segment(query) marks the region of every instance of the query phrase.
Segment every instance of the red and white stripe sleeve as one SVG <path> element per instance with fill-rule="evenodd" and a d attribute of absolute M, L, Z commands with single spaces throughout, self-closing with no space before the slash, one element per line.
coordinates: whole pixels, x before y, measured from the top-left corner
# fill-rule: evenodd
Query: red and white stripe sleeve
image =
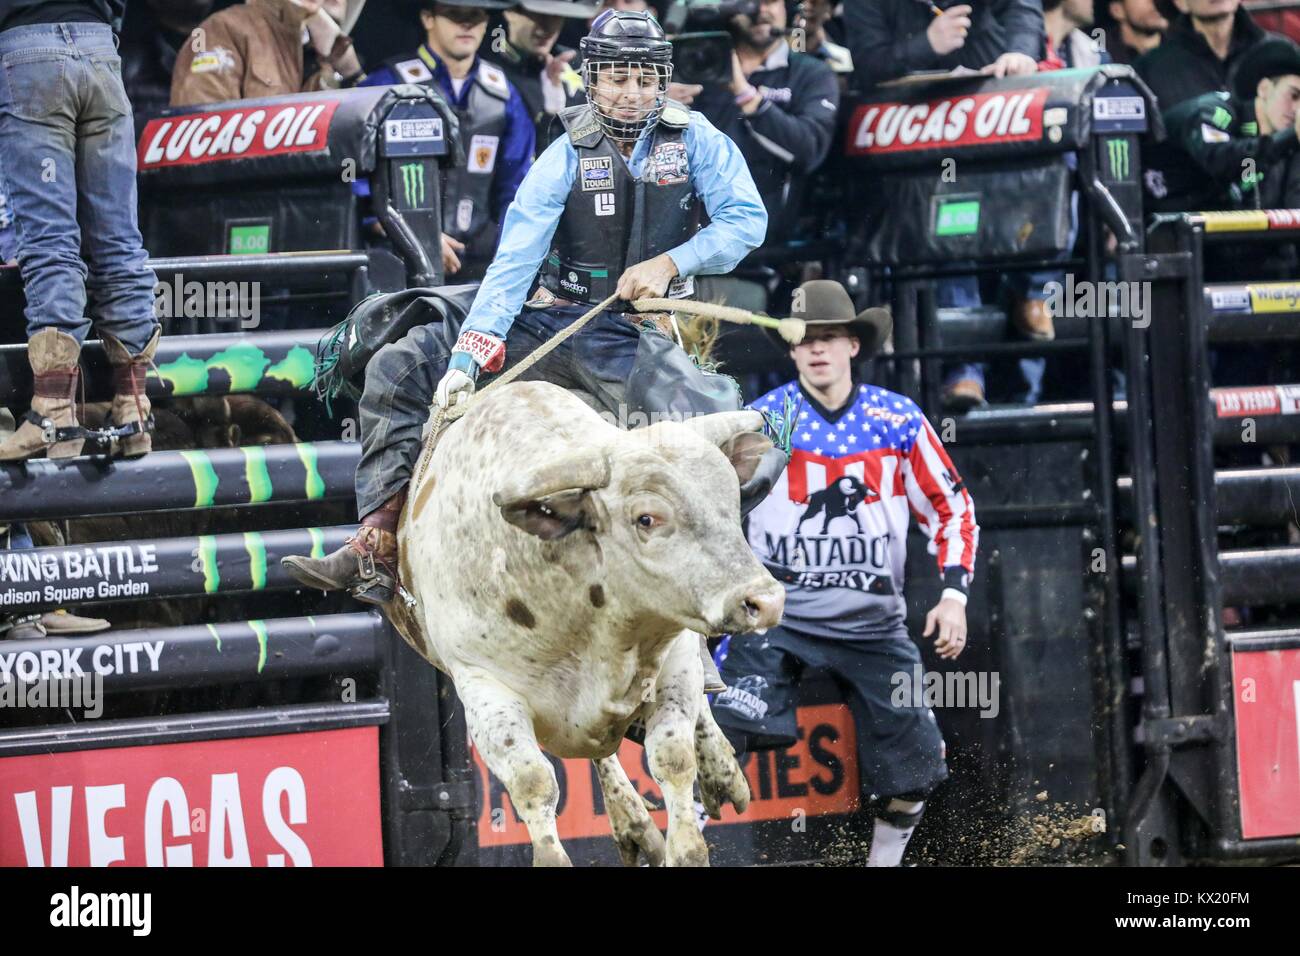
<path fill-rule="evenodd" d="M 919 415 L 921 424 L 911 448 L 903 457 L 902 469 L 909 506 L 937 552 L 938 564 L 946 585 L 959 587 L 964 591 L 974 570 L 979 531 L 975 516 L 973 500 L 928 420 Z"/>

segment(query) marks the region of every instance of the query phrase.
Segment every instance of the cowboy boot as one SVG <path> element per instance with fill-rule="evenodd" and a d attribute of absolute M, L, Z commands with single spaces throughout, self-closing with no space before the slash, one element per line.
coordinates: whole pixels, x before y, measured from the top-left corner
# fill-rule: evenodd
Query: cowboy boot
<path fill-rule="evenodd" d="M 64 609 L 41 614 L 39 620 L 47 635 L 52 637 L 69 636 L 100 632 L 108 629 L 112 626 L 108 620 L 71 614 Z"/>
<path fill-rule="evenodd" d="M 79 372 L 78 364 L 80 345 L 73 336 L 53 328 L 45 328 L 31 336 L 28 345 L 28 357 L 34 379 L 34 394 L 30 409 L 15 431 L 0 444 L 0 461 L 23 459 L 43 450 L 50 459 L 70 458 L 80 454 L 85 437 L 76 420 L 74 398 Z"/>
<path fill-rule="evenodd" d="M 348 590 L 354 598 L 366 604 L 382 605 L 392 600 L 397 586 L 398 552 L 396 534 L 381 528 L 363 525 L 340 549 L 320 559 L 297 556 L 285 556 L 280 563 L 294 579 L 307 586 L 325 591 Z"/>
<path fill-rule="evenodd" d="M 294 579 L 305 585 L 326 591 L 347 589 L 358 601 L 381 606 L 391 600 L 398 587 L 398 550 L 396 530 L 407 492 L 404 487 L 378 508 L 363 517 L 361 527 L 340 549 L 320 559 L 297 556 L 285 556 L 280 563 Z"/>
<path fill-rule="evenodd" d="M 101 333 L 100 338 L 107 357 L 114 370 L 114 396 L 110 410 L 110 422 L 115 426 L 139 424 L 139 431 L 119 439 L 119 451 L 123 458 L 137 458 L 152 451 L 152 430 L 151 403 L 146 394 L 146 375 L 148 365 L 152 363 L 160 341 L 161 328 L 157 326 L 144 348 L 133 357 L 122 342 L 108 333 Z"/>
<path fill-rule="evenodd" d="M 705 694 L 721 693 L 727 690 L 727 686 L 722 680 L 711 653 L 709 650 L 707 640 L 703 635 L 699 635 L 700 656 L 704 680 L 703 690 Z"/>

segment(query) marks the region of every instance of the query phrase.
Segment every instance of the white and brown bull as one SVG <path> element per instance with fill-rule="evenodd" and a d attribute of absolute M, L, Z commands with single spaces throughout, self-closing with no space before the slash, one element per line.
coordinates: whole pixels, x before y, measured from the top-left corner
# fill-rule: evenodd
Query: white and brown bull
<path fill-rule="evenodd" d="M 469 731 L 487 766 L 504 783 L 531 836 L 535 865 L 568 865 L 556 828 L 557 781 L 543 750 L 560 757 L 594 760 L 623 862 L 635 866 L 639 850 L 653 864 L 706 865 L 709 856 L 694 815 L 693 787 L 698 777 L 705 810 L 716 817 L 727 800 L 743 811 L 749 788 L 703 697 L 698 634 L 748 632 L 778 623 L 785 592 L 749 551 L 739 524 L 739 486 L 771 443 L 759 433 L 762 417 L 751 411 L 726 412 L 625 432 L 604 421 L 576 396 L 552 384 L 528 381 L 487 392 L 444 433 L 423 476 L 412 485 L 399 528 L 402 579 L 415 603 L 390 602 L 387 613 L 416 650 L 451 677 L 464 706 Z M 618 761 L 615 751 L 636 718 L 644 719 L 648 765 L 664 796 L 668 812 L 667 846 Z"/>

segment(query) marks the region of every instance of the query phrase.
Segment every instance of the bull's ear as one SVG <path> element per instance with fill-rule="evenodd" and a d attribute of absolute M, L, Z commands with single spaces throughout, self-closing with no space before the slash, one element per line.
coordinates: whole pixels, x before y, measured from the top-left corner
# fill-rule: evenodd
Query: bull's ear
<path fill-rule="evenodd" d="M 758 432 L 741 432 L 725 442 L 720 448 L 731 462 L 736 471 L 740 484 L 743 485 L 753 477 L 763 456 L 774 447 L 770 439 Z"/>
<path fill-rule="evenodd" d="M 608 486 L 610 479 L 610 465 L 605 452 L 598 448 L 577 448 L 537 466 L 516 472 L 492 497 L 507 522 L 549 541 L 583 527 L 595 527 L 597 507 L 590 492 Z"/>
<path fill-rule="evenodd" d="M 594 528 L 594 503 L 590 492 L 583 490 L 572 490 L 554 494 L 544 498 L 519 501 L 501 507 L 502 516 L 508 522 L 526 532 L 548 541 L 564 537 L 577 530 Z"/>

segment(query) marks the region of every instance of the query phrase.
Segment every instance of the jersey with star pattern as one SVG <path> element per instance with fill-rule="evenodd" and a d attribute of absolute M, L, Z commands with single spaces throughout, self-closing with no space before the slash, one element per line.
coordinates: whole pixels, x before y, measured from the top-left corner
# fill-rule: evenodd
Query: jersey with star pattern
<path fill-rule="evenodd" d="M 755 409 L 779 418 L 789 408 L 794 418 L 790 463 L 769 497 L 749 514 L 746 533 L 752 549 L 787 589 L 784 623 L 818 636 L 856 639 L 895 633 L 903 624 L 906 612 L 902 592 L 909 514 L 914 515 L 928 538 L 945 586 L 966 591 L 974 568 L 978 537 L 973 501 L 930 423 L 911 399 L 873 385 L 857 384 L 845 408 L 830 413 L 807 398 L 796 380 L 771 391 L 752 404 Z"/>

